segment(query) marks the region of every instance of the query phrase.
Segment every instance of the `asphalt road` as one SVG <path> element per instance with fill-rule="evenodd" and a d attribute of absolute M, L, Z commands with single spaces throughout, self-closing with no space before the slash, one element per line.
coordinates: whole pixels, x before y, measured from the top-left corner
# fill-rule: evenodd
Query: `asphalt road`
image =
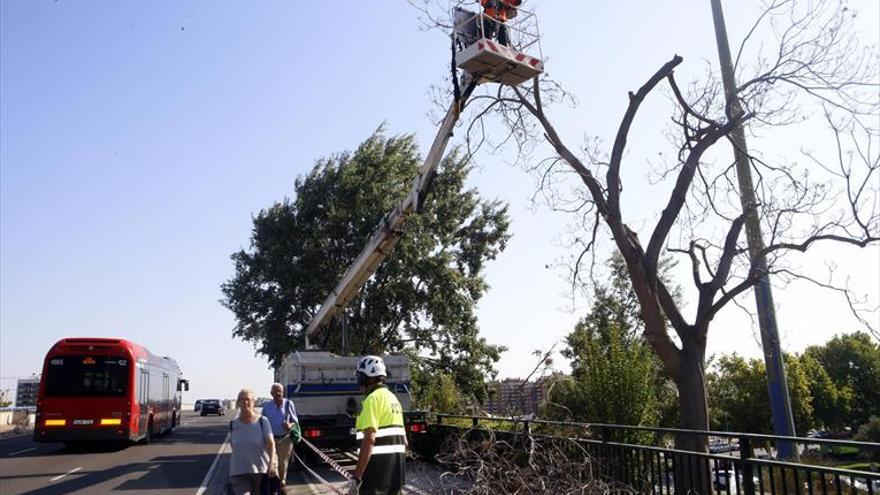
<path fill-rule="evenodd" d="M 29 435 L 0 439 L 0 493 L 39 495 L 62 494 L 102 494 L 116 492 L 154 494 L 193 494 L 198 491 L 227 434 L 227 417 L 199 417 L 191 413 L 185 413 L 181 424 L 172 434 L 156 438 L 152 444 L 105 446 L 98 445 L 72 449 L 60 444 L 35 443 Z"/>
<path fill-rule="evenodd" d="M 111 493 L 165 495 L 220 495 L 228 472 L 229 446 L 226 442 L 230 413 L 223 417 L 201 417 L 191 412 L 185 412 L 182 423 L 171 435 L 155 438 L 153 443 L 119 446 L 91 446 L 72 450 L 60 444 L 34 443 L 30 435 L 0 439 L 0 495 L 106 494 Z M 292 467 L 288 476 L 288 495 L 329 494 L 335 493 L 305 469 Z M 439 475 L 436 468 L 413 462 L 408 464 L 409 493 L 415 485 L 426 486 Z M 309 467 L 338 490 L 345 490 L 345 479 L 322 462 L 308 459 Z M 331 452 L 331 456 L 347 469 L 355 467 L 353 453 Z"/>

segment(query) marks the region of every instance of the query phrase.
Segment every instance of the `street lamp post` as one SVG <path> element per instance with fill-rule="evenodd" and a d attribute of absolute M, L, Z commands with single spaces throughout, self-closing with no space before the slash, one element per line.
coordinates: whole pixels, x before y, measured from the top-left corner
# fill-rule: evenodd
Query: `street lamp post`
<path fill-rule="evenodd" d="M 758 213 L 758 206 L 755 196 L 743 126 L 738 124 L 732 129 L 731 138 L 734 148 L 735 162 L 741 202 L 745 217 L 745 226 L 752 269 L 761 275 L 754 289 L 766 369 L 774 434 L 784 436 L 796 436 L 773 301 L 765 257 L 762 253 L 764 247 Z M 720 0 L 710 0 L 711 4 L 722 77 L 730 118 L 739 118 L 743 112 L 738 96 L 722 8 Z M 779 458 L 792 458 L 796 456 L 796 450 L 791 442 L 779 442 L 777 446 Z"/>

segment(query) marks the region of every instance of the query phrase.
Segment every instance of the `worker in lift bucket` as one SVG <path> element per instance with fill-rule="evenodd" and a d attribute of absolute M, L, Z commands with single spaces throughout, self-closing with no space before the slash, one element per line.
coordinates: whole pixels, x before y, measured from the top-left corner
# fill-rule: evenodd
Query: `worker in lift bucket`
<path fill-rule="evenodd" d="M 509 46 L 510 42 L 506 25 L 507 21 L 517 16 L 517 9 L 521 4 L 523 0 L 479 0 L 484 10 L 483 25 L 484 37 L 489 38 L 496 37 L 497 41 L 502 45 Z"/>
<path fill-rule="evenodd" d="M 405 483 L 405 452 L 407 444 L 401 405 L 396 397 L 385 384 L 387 374 L 384 362 L 380 356 L 369 355 L 361 358 L 358 362 L 356 373 L 357 380 L 364 397 L 361 411 L 357 416 L 356 422 L 357 438 L 360 442 L 357 465 L 348 490 L 348 495 L 399 495 Z"/>

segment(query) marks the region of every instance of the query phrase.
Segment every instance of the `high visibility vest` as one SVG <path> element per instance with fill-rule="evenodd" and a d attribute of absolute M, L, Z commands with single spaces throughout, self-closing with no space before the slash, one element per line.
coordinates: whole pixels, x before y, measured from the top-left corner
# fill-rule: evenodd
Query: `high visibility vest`
<path fill-rule="evenodd" d="M 402 487 L 405 482 L 405 431 L 401 405 L 392 392 L 385 386 L 380 386 L 367 395 L 362 403 L 362 409 L 356 418 L 357 440 L 362 440 L 366 429 L 371 428 L 375 430 L 375 441 L 370 458 L 362 479 L 363 486 L 379 490 L 388 490 Z"/>

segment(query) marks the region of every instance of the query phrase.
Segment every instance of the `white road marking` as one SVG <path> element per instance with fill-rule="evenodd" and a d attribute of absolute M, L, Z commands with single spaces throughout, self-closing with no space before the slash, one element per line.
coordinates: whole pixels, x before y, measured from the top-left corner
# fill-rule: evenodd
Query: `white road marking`
<path fill-rule="evenodd" d="M 36 447 L 32 447 L 32 448 L 25 449 L 14 452 L 8 454 L 8 456 L 13 456 L 27 452 L 33 451 L 38 449 Z"/>
<path fill-rule="evenodd" d="M 83 468 L 81 467 L 77 467 L 73 469 L 64 474 L 55 477 L 50 479 L 50 483 L 61 479 L 64 477 L 74 473 L 81 470 Z"/>
<path fill-rule="evenodd" d="M 203 495 L 207 490 L 208 485 L 218 464 L 220 457 L 224 452 L 229 444 L 229 433 L 227 433 L 223 443 L 218 451 L 218 452 L 199 488 L 196 493 L 196 495 Z"/>

